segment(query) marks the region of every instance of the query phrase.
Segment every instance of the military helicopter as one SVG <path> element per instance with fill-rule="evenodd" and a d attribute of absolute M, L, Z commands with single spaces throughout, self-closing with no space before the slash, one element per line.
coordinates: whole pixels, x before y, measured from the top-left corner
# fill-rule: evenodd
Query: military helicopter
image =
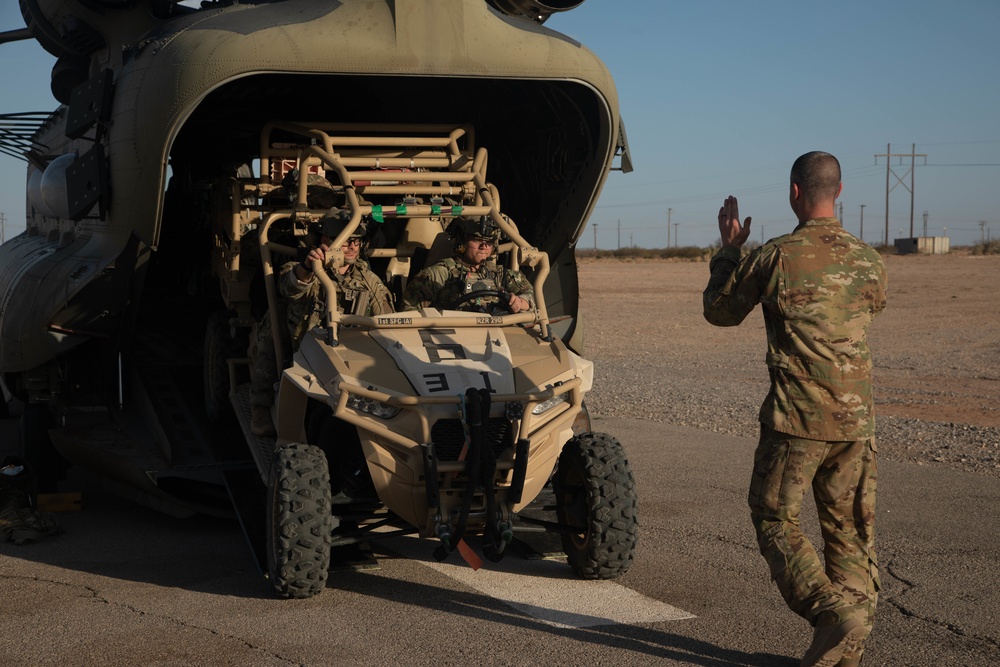
<path fill-rule="evenodd" d="M 0 41 L 34 38 L 56 58 L 51 89 L 60 106 L 50 114 L 17 116 L 18 130 L 2 136 L 3 150 L 27 160 L 26 232 L 0 246 L 0 375 L 4 396 L 24 402 L 20 442 L 43 490 L 56 490 L 70 463 L 99 472 L 116 493 L 177 517 L 203 512 L 237 516 L 279 596 L 308 597 L 323 589 L 332 549 L 358 543 L 385 528 L 432 537 L 445 558 L 466 535 L 482 535 L 485 555 L 497 560 L 518 530 L 555 530 L 577 573 L 590 579 L 619 575 L 631 562 L 636 530 L 634 485 L 622 447 L 612 436 L 591 433 L 585 402 L 593 367 L 582 356 L 575 247 L 610 169 L 632 170 L 612 76 L 592 51 L 543 25 L 551 15 L 575 9 L 583 0 L 225 0 L 194 3 L 169 0 L 26 0 L 19 3 L 26 27 L 0 35 Z M 452 219 L 468 215 L 492 221 L 504 234 L 497 260 L 524 271 L 536 290 L 538 312 L 518 315 L 431 309 L 389 318 L 338 313 L 335 288 L 328 281 L 326 322 L 291 351 L 275 318 L 273 341 L 284 368 L 272 413 L 278 430 L 274 438 L 252 436 L 248 427 L 247 395 L 255 326 L 280 311 L 273 280 L 281 260 L 298 258 L 311 225 L 335 208 L 347 223 L 333 248 L 364 224 L 370 228 L 369 258 L 397 297 L 416 272 L 433 261 Z M 533 500 L 555 508 L 556 520 L 528 516 Z M 602 488 L 617 485 L 623 497 L 605 498 Z M 611 522 L 595 517 L 618 505 Z M 301 497 L 321 488 L 302 511 Z M 595 457 L 612 472 L 594 473 Z"/>

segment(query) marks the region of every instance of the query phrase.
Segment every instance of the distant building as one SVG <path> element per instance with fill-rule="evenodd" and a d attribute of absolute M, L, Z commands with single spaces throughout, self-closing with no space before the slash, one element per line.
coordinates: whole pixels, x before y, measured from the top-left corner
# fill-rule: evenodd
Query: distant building
<path fill-rule="evenodd" d="M 944 236 L 940 237 L 929 237 L 897 238 L 894 242 L 895 247 L 898 254 L 947 254 L 950 250 L 950 246 L 949 237 Z"/>

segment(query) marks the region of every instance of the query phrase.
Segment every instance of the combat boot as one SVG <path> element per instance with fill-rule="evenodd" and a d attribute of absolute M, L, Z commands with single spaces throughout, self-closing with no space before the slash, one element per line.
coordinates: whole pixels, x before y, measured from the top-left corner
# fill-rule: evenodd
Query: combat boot
<path fill-rule="evenodd" d="M 50 513 L 37 510 L 36 479 L 30 467 L 24 462 L 14 457 L 7 457 L 0 468 L 0 542 L 11 541 L 19 545 L 38 540 L 46 536 L 55 535 L 61 532 L 54 518 Z"/>
<path fill-rule="evenodd" d="M 846 652 L 837 664 L 836 667 L 859 667 L 862 661 L 863 653 L 859 651 L 860 652 Z"/>
<path fill-rule="evenodd" d="M 269 407 L 260 405 L 252 405 L 250 430 L 252 434 L 261 437 L 272 437 L 276 435 L 276 431 L 271 416 Z"/>
<path fill-rule="evenodd" d="M 16 457 L 8 456 L 0 466 L 0 511 L 8 509 L 30 509 L 35 507 L 37 495 L 36 480 L 31 468 L 27 463 Z"/>
<path fill-rule="evenodd" d="M 857 651 L 867 635 L 864 624 L 858 620 L 850 619 L 840 623 L 817 625 L 814 631 L 813 641 L 800 663 L 800 667 L 835 667 L 845 653 Z"/>

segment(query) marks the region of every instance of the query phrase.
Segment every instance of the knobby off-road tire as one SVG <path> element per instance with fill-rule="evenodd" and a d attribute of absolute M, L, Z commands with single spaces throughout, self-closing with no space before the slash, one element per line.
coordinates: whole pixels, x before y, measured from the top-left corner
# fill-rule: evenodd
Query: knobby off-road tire
<path fill-rule="evenodd" d="M 204 375 L 204 400 L 206 413 L 212 423 L 218 423 L 233 412 L 229 397 L 230 379 L 227 359 L 235 355 L 235 343 L 230 336 L 229 312 L 220 311 L 211 314 L 207 322 L 204 343 L 203 371 Z"/>
<path fill-rule="evenodd" d="M 573 527 L 572 531 L 562 532 L 562 543 L 570 565 L 578 576 L 585 579 L 609 579 L 625 574 L 632 562 L 638 534 L 638 502 L 633 475 L 621 444 L 612 436 L 599 433 L 584 433 L 573 438 L 565 445 L 559 459 L 557 472 L 553 481 L 558 519 L 561 524 Z"/>
<path fill-rule="evenodd" d="M 275 595 L 284 598 L 307 598 L 322 592 L 326 584 L 330 562 L 332 532 L 337 525 L 331 511 L 331 491 L 327 461 L 323 451 L 315 446 L 296 443 L 281 447 L 274 453 L 269 478 L 268 491 L 270 510 L 267 527 L 268 572 Z"/>

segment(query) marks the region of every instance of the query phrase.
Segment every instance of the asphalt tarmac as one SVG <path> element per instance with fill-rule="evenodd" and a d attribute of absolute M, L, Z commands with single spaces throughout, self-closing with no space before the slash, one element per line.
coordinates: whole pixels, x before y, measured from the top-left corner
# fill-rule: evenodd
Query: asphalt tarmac
<path fill-rule="evenodd" d="M 252 561 L 237 523 L 215 518 L 172 519 L 109 495 L 94 476 L 75 470 L 69 482 L 83 492 L 83 510 L 58 514 L 64 534 L 28 545 L 0 544 L 0 664 L 7 665 L 615 665 L 667 665 L 796 667 L 812 631 L 784 606 L 758 553 L 745 504 L 755 433 L 742 438 L 636 420 L 596 419 L 595 429 L 616 435 L 626 448 L 640 492 L 640 540 L 635 565 L 609 589 L 598 589 L 607 582 L 576 582 L 567 590 L 568 567 L 510 558 L 472 574 L 455 557 L 439 568 L 430 556 L 434 544 L 413 540 L 376 546 L 380 569 L 331 574 L 328 590 L 309 600 L 276 600 Z M 865 667 L 981 666 L 1000 664 L 1000 486 L 991 478 L 933 467 L 882 461 L 879 472 L 877 529 L 883 588 Z M 16 421 L 0 422 L 0 453 L 16 447 Z M 583 612 L 555 614 L 555 607 L 582 601 Z M 580 595 L 588 586 L 599 592 L 590 603 Z M 814 513 L 807 509 L 804 524 L 815 527 Z M 643 616 L 647 608 L 665 612 Z"/>

